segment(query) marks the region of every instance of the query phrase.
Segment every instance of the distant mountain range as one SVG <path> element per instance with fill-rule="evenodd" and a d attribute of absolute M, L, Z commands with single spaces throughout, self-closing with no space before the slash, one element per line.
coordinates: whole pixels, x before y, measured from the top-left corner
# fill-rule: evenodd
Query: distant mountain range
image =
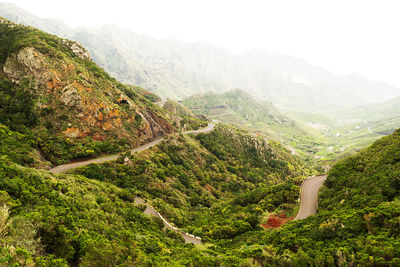
<path fill-rule="evenodd" d="M 332 74 L 319 67 L 314 66 L 302 60 L 284 55 L 272 54 L 258 50 L 253 50 L 241 55 L 233 54 L 222 48 L 201 42 L 195 43 L 186 43 L 170 39 L 159 39 L 135 33 L 129 30 L 113 26 L 105 26 L 97 29 L 87 28 L 71 28 L 59 20 L 42 19 L 17 7 L 12 4 L 0 3 L 0 16 L 16 22 L 36 27 L 48 32 L 81 42 L 89 50 L 95 61 L 114 77 L 123 82 L 137 84 L 158 94 L 164 98 L 182 99 L 191 95 L 213 91 L 217 93 L 225 92 L 234 88 L 240 88 L 261 100 L 295 110 L 319 112 L 389 100 L 394 97 L 400 95 L 400 90 L 384 83 L 370 81 L 358 75 L 341 76 Z"/>

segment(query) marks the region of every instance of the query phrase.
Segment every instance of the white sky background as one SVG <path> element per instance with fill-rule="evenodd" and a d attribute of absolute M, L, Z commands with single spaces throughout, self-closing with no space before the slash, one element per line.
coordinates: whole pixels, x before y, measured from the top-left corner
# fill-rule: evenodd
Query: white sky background
<path fill-rule="evenodd" d="M 242 53 L 255 47 L 274 53 L 280 53 L 298 57 L 338 74 L 359 73 L 373 80 L 383 80 L 400 88 L 400 0 L 309 0 L 244 0 L 240 1 L 230 0 L 116 0 L 108 1 L 88 0 L 8 0 L 22 8 L 41 17 L 61 19 L 71 26 L 82 26 L 97 27 L 107 24 L 114 24 L 156 37 L 171 37 L 185 41 L 203 41 L 222 46 L 233 52 Z"/>

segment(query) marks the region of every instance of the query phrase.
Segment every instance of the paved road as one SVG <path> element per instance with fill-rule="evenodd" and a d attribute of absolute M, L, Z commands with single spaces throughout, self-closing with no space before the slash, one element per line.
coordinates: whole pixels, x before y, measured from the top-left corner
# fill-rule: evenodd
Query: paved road
<path fill-rule="evenodd" d="M 67 164 L 58 166 L 49 170 L 50 172 L 55 173 L 59 173 L 67 171 L 67 170 L 87 165 L 93 163 L 100 163 L 104 162 L 118 159 L 118 158 L 121 153 L 119 153 L 119 154 L 107 156 L 104 157 L 77 162 Z M 131 153 L 134 153 L 145 150 L 154 146 L 160 143 L 163 139 L 161 136 L 160 138 L 141 146 L 131 150 Z M 207 127 L 197 130 L 183 132 L 183 134 L 187 134 L 191 133 L 192 134 L 205 133 L 209 132 L 213 130 L 215 126 L 215 123 L 210 122 L 212 123 L 208 123 Z"/>
<path fill-rule="evenodd" d="M 206 133 L 210 132 L 214 129 L 215 125 L 215 123 L 211 122 L 212 123 L 208 123 L 207 127 L 197 130 L 186 131 L 182 133 L 184 134 L 193 134 Z"/>
<path fill-rule="evenodd" d="M 301 189 L 300 200 L 301 198 L 300 209 L 297 215 L 294 219 L 295 220 L 303 219 L 309 217 L 307 216 L 313 215 L 317 213 L 318 201 L 318 192 L 320 187 L 326 179 L 327 175 L 318 176 L 312 177 L 304 181 Z"/>
<path fill-rule="evenodd" d="M 185 241 L 187 243 L 202 244 L 201 239 L 200 237 L 197 237 L 193 235 L 186 233 L 170 224 L 168 221 L 166 221 L 164 217 L 153 208 L 150 204 L 146 203 L 143 199 L 136 197 L 135 199 L 135 203 L 136 205 L 141 204 L 146 205 L 146 209 L 145 209 L 144 213 L 149 215 L 161 218 L 165 227 L 171 230 L 181 234 Z"/>

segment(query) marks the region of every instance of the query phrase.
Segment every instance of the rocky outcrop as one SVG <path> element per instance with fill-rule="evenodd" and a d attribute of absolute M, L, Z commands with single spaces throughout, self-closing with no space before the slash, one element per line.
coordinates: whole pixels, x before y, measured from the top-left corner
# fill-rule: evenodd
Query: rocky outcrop
<path fill-rule="evenodd" d="M 63 39 L 62 42 L 65 45 L 70 48 L 75 55 L 82 59 L 91 60 L 91 58 L 90 54 L 87 49 L 82 46 L 83 45 L 78 42 L 76 42 L 65 39 Z"/>
<path fill-rule="evenodd" d="M 71 84 L 67 86 L 61 91 L 63 92 L 60 98 L 61 101 L 65 106 L 72 107 L 76 106 L 80 101 L 80 97 L 79 97 L 77 89 L 72 85 Z"/>
<path fill-rule="evenodd" d="M 51 80 L 52 74 L 48 71 L 47 66 L 48 65 L 45 58 L 43 54 L 42 54 L 33 47 L 25 47 L 17 53 L 7 57 L 6 61 L 3 67 L 3 72 L 13 81 L 19 83 L 24 77 L 31 76 L 35 77 L 35 79 L 42 81 L 47 81 Z"/>

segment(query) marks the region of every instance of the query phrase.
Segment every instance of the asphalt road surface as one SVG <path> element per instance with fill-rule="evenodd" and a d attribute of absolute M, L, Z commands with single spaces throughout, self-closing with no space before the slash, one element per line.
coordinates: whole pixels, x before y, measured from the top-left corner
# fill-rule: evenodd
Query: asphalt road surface
<path fill-rule="evenodd" d="M 100 163 L 104 162 L 118 159 L 118 158 L 121 153 L 119 153 L 119 154 L 107 156 L 104 157 L 77 162 L 61 165 L 51 169 L 49 171 L 53 173 L 59 173 L 67 171 L 67 170 L 87 165 L 93 163 Z M 160 138 L 141 146 L 131 150 L 131 153 L 134 153 L 145 150 L 154 146 L 160 143 L 163 139 L 161 136 Z M 215 123 L 208 123 L 207 127 L 197 130 L 183 132 L 183 134 L 192 134 L 205 133 L 209 132 L 213 130 L 215 126 Z"/>
<path fill-rule="evenodd" d="M 300 209 L 297 215 L 293 220 L 298 220 L 306 218 L 317 213 L 318 203 L 318 193 L 319 189 L 326 179 L 327 178 L 328 177 L 325 175 L 312 177 L 304 181 L 301 188 L 300 199 Z"/>
<path fill-rule="evenodd" d="M 186 233 L 172 225 L 158 212 L 149 204 L 143 200 L 139 198 L 135 198 L 135 204 L 143 204 L 147 206 L 144 213 L 149 215 L 158 217 L 162 219 L 164 226 L 172 230 L 181 234 L 184 239 L 187 243 L 201 244 L 201 238 L 188 233 Z M 59 173 L 75 168 L 87 165 L 93 163 L 100 163 L 117 159 L 121 153 L 118 154 L 84 161 L 83 161 L 61 165 L 54 168 L 48 171 L 55 173 Z M 160 143 L 163 139 L 161 136 L 160 138 L 141 146 L 131 150 L 131 153 L 134 153 L 145 150 L 154 146 Z M 208 123 L 207 127 L 197 130 L 183 132 L 183 134 L 190 134 L 207 133 L 213 130 L 215 126 L 215 123 Z"/>
<path fill-rule="evenodd" d="M 144 213 L 149 215 L 161 218 L 165 227 L 171 230 L 181 234 L 187 244 L 188 243 L 201 244 L 201 238 L 190 234 L 186 233 L 170 224 L 168 221 L 166 221 L 164 217 L 153 208 L 150 204 L 146 203 L 143 199 L 136 197 L 135 199 L 135 203 L 136 205 L 141 204 L 146 205 L 146 209 L 145 209 Z"/>

